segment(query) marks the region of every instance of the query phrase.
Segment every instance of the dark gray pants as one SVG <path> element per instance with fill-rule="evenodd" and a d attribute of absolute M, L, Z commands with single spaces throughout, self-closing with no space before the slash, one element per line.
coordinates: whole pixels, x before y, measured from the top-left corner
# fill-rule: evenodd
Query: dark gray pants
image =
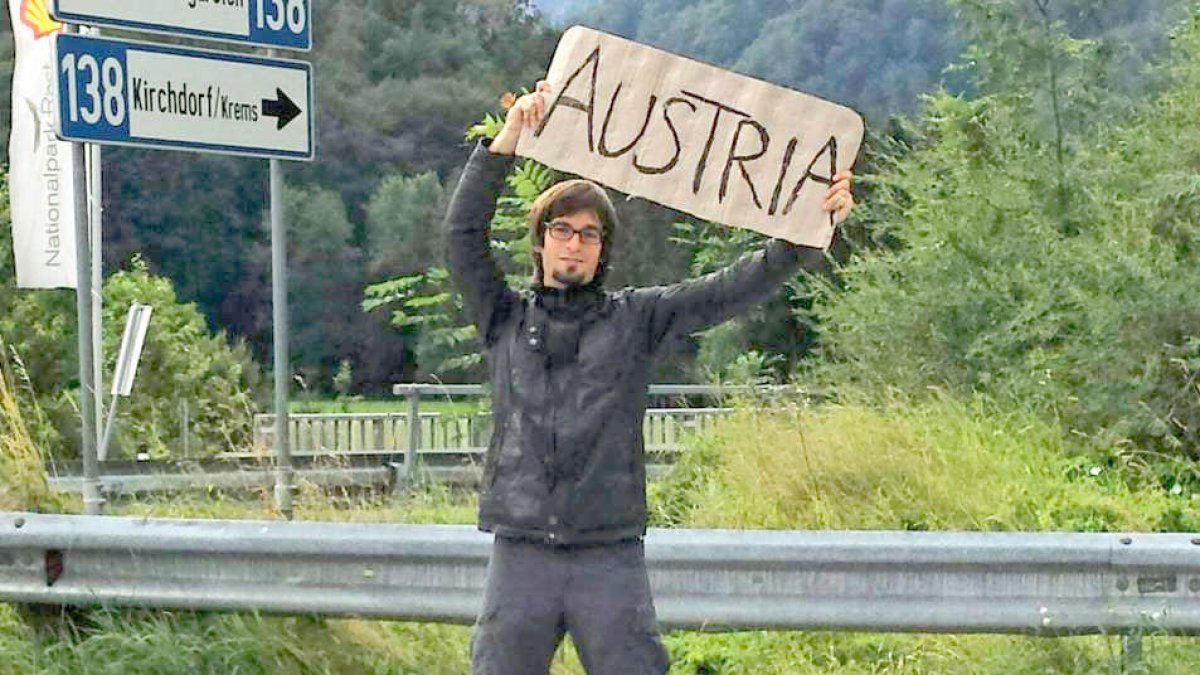
<path fill-rule="evenodd" d="M 477 675 L 536 675 L 548 672 L 550 661 L 564 634 L 569 631 L 588 675 L 660 675 L 668 671 L 668 655 L 659 638 L 644 559 L 644 547 L 640 540 L 588 547 L 557 547 L 496 537 L 488 569 L 483 610 L 477 622 L 472 641 L 472 674 Z"/>

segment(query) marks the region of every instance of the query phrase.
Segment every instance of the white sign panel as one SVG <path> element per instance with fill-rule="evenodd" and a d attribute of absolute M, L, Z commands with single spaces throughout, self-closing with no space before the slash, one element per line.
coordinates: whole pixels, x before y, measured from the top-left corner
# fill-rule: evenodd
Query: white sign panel
<path fill-rule="evenodd" d="M 566 31 L 557 48 L 547 78 L 554 91 L 540 129 L 522 135 L 516 152 L 563 171 L 590 178 L 625 193 L 640 196 L 705 219 L 754 230 L 804 245 L 827 248 L 833 236 L 833 216 L 821 208 L 833 174 L 852 165 L 861 144 L 864 129 L 861 117 L 849 108 L 577 25 Z"/>
<path fill-rule="evenodd" d="M 52 37 L 62 26 L 50 19 L 43 4 L 33 0 L 8 0 L 16 51 L 12 82 L 12 124 L 9 145 L 9 194 L 17 286 L 25 288 L 74 288 L 76 284 L 76 252 L 75 243 L 73 146 L 55 137 L 55 64 Z"/>
<path fill-rule="evenodd" d="M 73 34 L 56 37 L 60 137 L 77 141 L 309 160 L 313 157 L 313 105 L 311 67 L 308 63 L 160 45 L 85 37 Z"/>
<path fill-rule="evenodd" d="M 307 50 L 311 48 L 310 0 L 53 0 L 51 11 L 55 18 L 67 22 L 175 34 L 276 47 Z"/>
<path fill-rule="evenodd" d="M 151 316 L 153 310 L 152 306 L 133 303 L 130 307 L 113 378 L 111 396 L 130 396 L 135 378 Z"/>

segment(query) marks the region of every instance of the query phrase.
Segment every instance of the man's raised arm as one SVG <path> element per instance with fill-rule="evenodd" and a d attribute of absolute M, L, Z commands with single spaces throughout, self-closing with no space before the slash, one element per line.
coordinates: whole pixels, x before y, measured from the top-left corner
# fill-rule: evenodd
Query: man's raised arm
<path fill-rule="evenodd" d="M 449 204 L 444 223 L 448 246 L 448 262 L 455 284 L 463 294 L 467 309 L 486 345 L 491 343 L 490 334 L 498 311 L 510 300 L 513 293 L 506 285 L 503 274 L 494 260 L 490 246 L 490 222 L 495 211 L 496 201 L 511 163 L 511 157 L 491 153 L 485 141 L 476 146 L 467 163 Z"/>
<path fill-rule="evenodd" d="M 818 269 L 825 259 L 825 251 L 776 239 L 769 242 L 764 248 L 743 256 L 729 266 L 706 275 L 669 286 L 648 288 L 641 291 L 648 306 L 652 346 L 656 348 L 669 338 L 686 335 L 713 326 L 736 316 L 770 299 L 781 286 L 801 269 L 812 271 Z M 851 191 L 852 172 L 844 171 L 838 174 L 826 194 L 824 209 L 833 214 L 835 224 L 843 222 L 855 205 Z"/>
<path fill-rule="evenodd" d="M 512 165 L 516 144 L 522 130 L 539 122 L 546 107 L 541 93 L 549 90 L 546 82 L 539 82 L 536 91 L 519 98 L 509 110 L 503 128 L 491 142 L 480 142 L 472 152 L 449 204 L 445 220 L 445 227 L 449 251 L 449 265 L 455 282 L 463 294 L 469 312 L 485 344 L 491 344 L 491 333 L 499 312 L 516 298 L 514 291 L 507 287 L 503 274 L 492 256 L 490 244 L 490 222 L 495 212 L 497 197 L 504 186 L 504 179 Z"/>

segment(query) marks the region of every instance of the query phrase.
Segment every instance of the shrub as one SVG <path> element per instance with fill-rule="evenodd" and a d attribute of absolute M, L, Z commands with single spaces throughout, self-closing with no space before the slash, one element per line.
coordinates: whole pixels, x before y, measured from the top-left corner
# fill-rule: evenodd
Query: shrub
<path fill-rule="evenodd" d="M 795 529 L 1156 531 L 1200 528 L 1200 503 L 1189 489 L 1163 490 L 1134 455 L 1116 455 L 1105 461 L 1071 453 L 1059 430 L 1030 413 L 1006 413 L 979 397 L 965 404 L 945 396 L 923 403 L 873 407 L 857 403 L 772 410 L 744 407 L 701 437 L 654 495 L 657 521 L 694 527 Z M 1130 484 L 1129 475 L 1147 475 L 1142 483 Z"/>
<path fill-rule="evenodd" d="M 118 404 L 118 420 L 110 457 L 144 452 L 159 458 L 179 452 L 183 442 L 181 403 L 188 403 L 190 444 L 200 449 L 197 454 L 209 454 L 245 446 L 250 442 L 255 404 L 252 392 L 260 375 L 244 344 L 228 345 L 224 333 L 210 334 L 203 317 L 193 304 L 178 302 L 171 281 L 150 274 L 143 263 L 135 261 L 130 270 L 114 273 L 106 283 L 104 308 L 106 372 L 111 373 L 117 357 L 128 307 L 135 302 L 154 307 L 132 395 Z"/>

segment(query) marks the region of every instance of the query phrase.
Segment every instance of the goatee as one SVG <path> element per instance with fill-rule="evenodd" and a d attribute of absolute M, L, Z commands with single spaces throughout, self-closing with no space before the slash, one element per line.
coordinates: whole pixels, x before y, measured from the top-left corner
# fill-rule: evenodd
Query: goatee
<path fill-rule="evenodd" d="M 567 288 L 580 286 L 584 285 L 584 279 L 582 275 L 572 270 L 556 270 L 552 273 L 553 279 Z"/>

